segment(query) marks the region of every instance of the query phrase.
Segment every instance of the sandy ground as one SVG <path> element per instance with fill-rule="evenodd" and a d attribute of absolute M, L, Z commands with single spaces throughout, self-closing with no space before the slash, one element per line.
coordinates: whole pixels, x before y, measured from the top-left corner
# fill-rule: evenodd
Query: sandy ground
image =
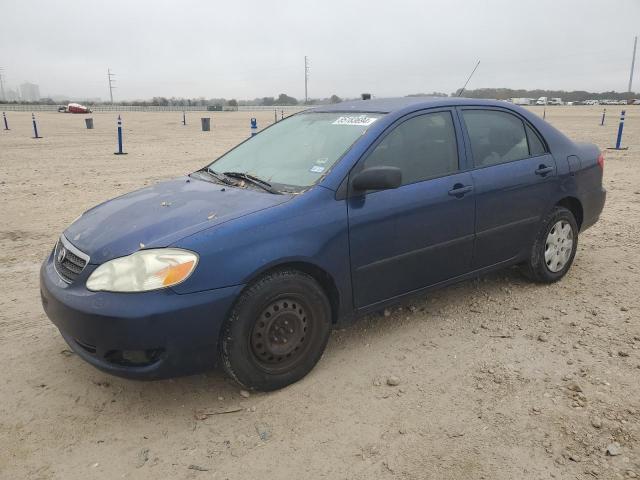
<path fill-rule="evenodd" d="M 0 479 L 141 478 L 215 479 L 288 478 L 372 479 L 377 478 L 462 479 L 611 479 L 640 477 L 640 108 L 629 106 L 624 139 L 628 152 L 606 151 L 605 181 L 610 195 L 600 222 L 581 236 L 575 264 L 563 282 L 546 287 L 529 283 L 513 269 L 413 299 L 389 311 L 363 319 L 348 329 L 335 331 L 323 359 L 306 379 L 279 392 L 242 397 L 234 384 L 217 372 L 179 379 L 146 383 L 119 379 L 97 371 L 72 354 L 41 308 L 38 289 L 38 267 L 64 228 L 84 210 L 104 200 L 145 185 L 196 169 L 248 135 L 250 113 L 212 113 L 213 132 L 200 132 L 198 112 L 187 115 L 188 126 L 180 126 L 180 113 L 125 113 L 125 156 L 115 156 L 115 114 L 94 114 L 95 130 L 85 130 L 83 115 L 39 113 L 40 140 L 31 139 L 30 113 L 9 113 L 11 132 L 0 131 L 0 292 Z M 599 126 L 600 107 L 548 107 L 547 119 L 575 139 L 596 142 L 604 149 L 614 143 L 618 121 L 611 107 L 605 127 Z M 261 126 L 273 121 L 272 111 L 256 113 Z M 400 386 L 385 385 L 390 375 L 399 376 Z M 200 419 L 202 412 L 215 413 L 241 410 Z"/>

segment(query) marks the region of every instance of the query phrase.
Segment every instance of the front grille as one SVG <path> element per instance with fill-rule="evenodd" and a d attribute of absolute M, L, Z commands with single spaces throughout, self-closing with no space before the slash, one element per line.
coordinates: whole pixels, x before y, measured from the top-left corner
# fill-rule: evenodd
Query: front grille
<path fill-rule="evenodd" d="M 71 284 L 80 274 L 84 269 L 89 259 L 87 255 L 80 251 L 68 242 L 64 236 L 62 236 L 56 245 L 54 252 L 54 265 L 57 272 L 63 280 Z"/>

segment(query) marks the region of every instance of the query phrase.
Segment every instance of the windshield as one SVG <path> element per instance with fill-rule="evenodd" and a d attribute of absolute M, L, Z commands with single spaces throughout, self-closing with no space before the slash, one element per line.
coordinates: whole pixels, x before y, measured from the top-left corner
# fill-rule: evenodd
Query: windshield
<path fill-rule="evenodd" d="M 278 189 L 302 189 L 316 183 L 366 130 L 371 125 L 383 115 L 366 113 L 318 113 L 310 112 L 295 115 L 274 125 L 230 151 L 212 163 L 209 168 L 217 173 L 232 172 L 246 173 L 256 178 L 268 182 Z"/>

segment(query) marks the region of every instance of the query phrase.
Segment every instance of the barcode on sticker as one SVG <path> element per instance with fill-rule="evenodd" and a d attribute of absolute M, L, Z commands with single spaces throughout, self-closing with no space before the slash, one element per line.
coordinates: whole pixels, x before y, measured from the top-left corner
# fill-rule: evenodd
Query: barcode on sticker
<path fill-rule="evenodd" d="M 360 115 L 358 116 L 342 116 L 333 122 L 333 125 L 343 125 L 364 126 L 368 126 L 375 122 L 376 118 L 369 117 L 365 115 Z"/>

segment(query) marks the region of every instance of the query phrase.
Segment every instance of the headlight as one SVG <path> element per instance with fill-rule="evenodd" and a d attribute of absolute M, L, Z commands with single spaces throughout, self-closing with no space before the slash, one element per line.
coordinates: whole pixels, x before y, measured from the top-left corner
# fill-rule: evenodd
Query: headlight
<path fill-rule="evenodd" d="M 194 253 L 186 250 L 171 248 L 141 250 L 128 256 L 115 259 L 102 264 L 91 274 L 86 283 L 87 288 L 92 291 L 131 292 L 139 292 L 159 289 L 172 286 L 182 282 L 188 278 L 194 270 L 198 261 L 198 256 Z"/>

